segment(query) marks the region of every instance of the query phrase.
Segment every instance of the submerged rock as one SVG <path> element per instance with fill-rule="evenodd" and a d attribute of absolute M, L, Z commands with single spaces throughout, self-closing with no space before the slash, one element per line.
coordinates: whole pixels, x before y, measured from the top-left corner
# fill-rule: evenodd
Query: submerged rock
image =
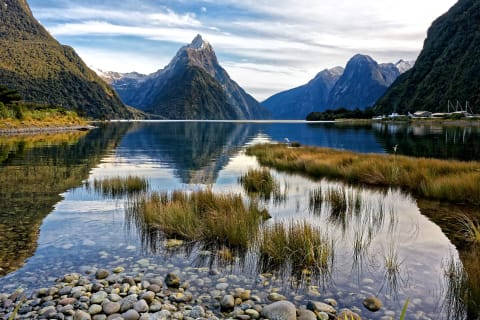
<path fill-rule="evenodd" d="M 297 320 L 296 313 L 296 307 L 291 302 L 287 301 L 278 301 L 264 307 L 261 312 L 262 316 L 271 320 Z"/>
<path fill-rule="evenodd" d="M 381 309 L 382 307 L 383 306 L 381 301 L 377 298 L 373 296 L 366 298 L 363 302 L 364 307 L 370 311 L 375 312 Z"/>
<path fill-rule="evenodd" d="M 181 283 L 180 277 L 176 274 L 172 272 L 168 274 L 167 275 L 165 278 L 165 283 L 168 287 L 175 288 L 179 288 L 180 286 L 180 281 Z"/>

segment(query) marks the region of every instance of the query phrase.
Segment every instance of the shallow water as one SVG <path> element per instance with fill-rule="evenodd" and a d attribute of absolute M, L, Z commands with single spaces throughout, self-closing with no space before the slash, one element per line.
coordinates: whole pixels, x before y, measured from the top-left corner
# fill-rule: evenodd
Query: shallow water
<path fill-rule="evenodd" d="M 431 139 L 432 129 L 426 129 L 427 137 L 419 135 L 419 129 L 409 128 L 403 129 L 337 126 L 330 124 L 280 123 L 175 122 L 151 123 L 113 124 L 93 131 L 84 137 L 29 145 L 22 141 L 9 144 L 9 151 L 0 168 L 3 184 L 0 195 L 2 201 L 0 227 L 13 232 L 2 234 L 1 267 L 9 274 L 0 279 L 0 292 L 13 291 L 19 287 L 29 290 L 48 285 L 58 276 L 71 272 L 81 272 L 101 267 L 113 268 L 120 265 L 128 269 L 151 268 L 184 269 L 190 266 L 217 268 L 225 275 L 243 276 L 242 285 L 249 283 L 265 294 L 276 288 L 299 305 L 310 299 L 336 298 L 341 307 L 358 308 L 365 319 L 378 319 L 386 315 L 399 314 L 404 301 L 410 297 L 409 319 L 447 319 L 444 296 L 446 291 L 445 269 L 449 259 L 459 259 L 456 249 L 438 226 L 422 215 L 415 199 L 399 190 L 376 190 L 351 187 L 329 181 L 312 181 L 303 177 L 271 171 L 287 194 L 286 200 L 279 203 L 272 200 L 263 203 L 273 217 L 269 222 L 306 220 L 320 227 L 334 242 L 334 259 L 328 272 L 310 278 L 292 279 L 291 274 L 298 274 L 297 270 L 261 270 L 254 251 L 227 263 L 212 256 L 202 256 L 199 246 L 166 252 L 162 242 L 152 244 L 144 241 L 139 230 L 125 218 L 125 198 L 109 199 L 88 188 L 86 182 L 105 177 L 136 175 L 147 178 L 152 191 L 191 190 L 210 186 L 214 191 L 242 193 L 248 199 L 237 179 L 250 168 L 258 167 L 257 159 L 244 155 L 244 147 L 252 143 L 289 140 L 309 144 L 348 149 L 363 152 L 389 152 L 396 143 L 400 152 L 412 151 L 407 147 L 418 142 L 422 157 L 429 149 L 433 153 L 467 160 L 469 151 L 476 152 L 478 146 L 472 146 L 470 140 L 480 135 L 476 129 L 463 132 L 464 140 L 457 139 L 463 128 L 450 128 L 438 133 L 439 139 Z M 327 202 L 313 213 L 309 205 L 309 192 L 320 186 L 324 189 L 335 188 L 362 195 L 361 209 L 348 215 L 333 215 Z M 378 295 L 384 303 L 384 310 L 372 314 L 362 307 L 362 299 L 370 295 Z M 272 271 L 278 280 L 259 281 L 259 273 Z M 398 267 L 394 272 L 387 268 L 386 257 Z M 20 243 L 27 249 L 13 255 Z M 137 262 L 145 258 L 149 260 L 148 268 Z M 428 140 L 432 140 L 431 148 L 427 148 Z M 7 236 L 21 233 L 21 237 Z M 4 151 L 7 145 L 0 141 Z"/>

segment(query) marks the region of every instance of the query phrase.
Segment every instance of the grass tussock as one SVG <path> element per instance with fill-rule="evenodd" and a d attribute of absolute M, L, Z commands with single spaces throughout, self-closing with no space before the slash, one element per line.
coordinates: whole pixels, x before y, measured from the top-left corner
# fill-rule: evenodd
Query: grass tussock
<path fill-rule="evenodd" d="M 463 214 L 458 217 L 458 222 L 460 225 L 461 230 L 463 233 L 467 241 L 475 245 L 480 245 L 480 222 L 476 219 Z"/>
<path fill-rule="evenodd" d="M 252 146 L 247 150 L 247 154 L 256 156 L 262 165 L 274 167 L 279 170 L 301 173 L 316 178 L 324 177 L 344 180 L 351 183 L 357 183 L 387 187 L 398 187 L 411 192 L 421 197 L 454 202 L 460 202 L 480 206 L 480 162 L 467 162 L 421 158 L 394 155 L 362 154 L 325 148 L 313 147 L 289 148 L 281 144 L 264 144 Z"/>
<path fill-rule="evenodd" d="M 275 179 L 272 175 L 269 169 L 265 168 L 259 169 L 250 169 L 247 173 L 243 175 L 239 178 L 239 182 L 243 187 L 247 193 L 251 195 L 258 196 L 265 200 L 269 200 L 272 196 L 277 200 L 282 198 L 281 190 L 280 189 L 280 185 Z"/>
<path fill-rule="evenodd" d="M 153 193 L 149 195 L 141 194 L 127 201 L 127 215 L 135 217 L 147 226 L 152 226 L 164 233 L 167 238 L 180 238 L 185 240 L 200 241 L 209 244 L 223 244 L 231 248 L 248 248 L 255 238 L 258 231 L 258 224 L 269 217 L 268 212 L 260 209 L 256 203 L 245 205 L 241 196 L 236 194 L 216 194 L 209 189 L 189 193 L 181 191 L 175 191 L 171 193 Z"/>
<path fill-rule="evenodd" d="M 328 270 L 332 264 L 334 252 L 333 243 L 327 236 L 323 235 L 319 228 L 311 225 L 305 221 L 300 222 L 293 222 L 289 224 L 281 223 L 276 223 L 271 226 L 265 226 L 262 231 L 262 236 L 259 244 L 260 256 L 264 266 L 275 267 L 281 267 L 290 264 L 298 270 L 309 269 L 320 271 Z"/>
<path fill-rule="evenodd" d="M 147 191 L 149 187 L 149 183 L 147 179 L 141 177 L 133 176 L 121 177 L 112 177 L 100 179 L 94 179 L 93 184 L 93 189 L 97 192 L 105 196 L 112 197 L 118 197 L 142 192 Z"/>

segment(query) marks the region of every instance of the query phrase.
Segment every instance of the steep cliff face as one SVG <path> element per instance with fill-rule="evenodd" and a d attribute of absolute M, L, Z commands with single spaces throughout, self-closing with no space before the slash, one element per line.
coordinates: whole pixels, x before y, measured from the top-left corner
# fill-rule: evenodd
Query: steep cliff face
<path fill-rule="evenodd" d="M 181 48 L 173 59 L 165 68 L 147 76 L 134 76 L 128 74 L 112 81 L 112 85 L 117 91 L 125 103 L 131 105 L 149 113 L 172 119 L 266 119 L 270 113 L 230 78 L 228 74 L 221 66 L 218 61 L 213 47 L 199 35 L 190 44 Z"/>
<path fill-rule="evenodd" d="M 340 77 L 343 73 L 344 69 L 340 67 L 323 70 L 313 79 L 305 85 L 279 93 L 269 98 L 262 103 L 272 114 L 274 119 L 304 119 L 307 114 L 317 110 L 323 110 L 326 108 L 330 92 Z"/>
<path fill-rule="evenodd" d="M 24 100 L 56 105 L 75 110 L 81 114 L 96 118 L 128 118 L 132 115 L 123 104 L 115 92 L 101 79 L 94 72 L 88 68 L 72 48 L 59 44 L 33 16 L 26 1 L 22 0 L 0 0 L 0 83 L 14 89 L 18 90 Z"/>
<path fill-rule="evenodd" d="M 459 0 L 448 12 L 434 21 L 430 28 L 422 50 L 413 68 L 398 78 L 376 105 L 377 113 L 388 113 L 393 111 L 402 112 L 421 110 L 440 111 L 447 111 L 449 100 L 462 102 L 469 101 L 474 112 L 480 113 L 480 2 L 476 0 Z"/>
<path fill-rule="evenodd" d="M 330 94 L 327 104 L 329 108 L 334 109 L 343 107 L 349 109 L 354 109 L 356 108 L 363 109 L 374 105 L 378 98 L 383 95 L 387 89 L 400 74 L 399 70 L 392 64 L 379 64 L 369 56 L 359 54 L 351 58 L 347 64 L 345 71 L 333 88 Z"/>
<path fill-rule="evenodd" d="M 304 119 L 310 112 L 322 112 L 328 109 L 337 109 L 341 108 L 354 109 L 364 109 L 373 105 L 377 100 L 395 80 L 399 75 L 412 67 L 413 62 L 401 60 L 396 63 L 379 64 L 370 57 L 365 55 L 356 55 L 350 59 L 345 68 L 339 67 L 324 70 L 308 83 L 302 86 L 279 93 L 261 103 L 272 113 L 274 119 Z"/>

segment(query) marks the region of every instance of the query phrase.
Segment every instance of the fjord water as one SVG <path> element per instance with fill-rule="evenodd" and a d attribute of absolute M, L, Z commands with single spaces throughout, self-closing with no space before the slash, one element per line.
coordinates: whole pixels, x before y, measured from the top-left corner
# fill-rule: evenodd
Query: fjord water
<path fill-rule="evenodd" d="M 381 190 L 346 186 L 338 182 L 314 181 L 298 176 L 272 171 L 286 197 L 281 201 L 268 200 L 261 203 L 271 212 L 272 220 L 265 222 L 306 220 L 321 227 L 334 241 L 334 258 L 328 271 L 311 277 L 301 270 L 264 270 L 253 252 L 225 262 L 194 244 L 184 248 L 167 249 L 161 238 L 147 237 L 141 227 L 124 215 L 125 197 L 111 198 L 95 192 L 89 186 L 95 178 L 134 175 L 149 179 L 151 189 L 159 191 L 188 190 L 210 187 L 216 192 L 238 192 L 248 199 L 237 179 L 250 168 L 259 167 L 254 157 L 245 156 L 244 147 L 254 143 L 272 141 L 297 141 L 303 144 L 354 150 L 359 152 L 392 153 L 396 145 L 397 152 L 410 155 L 473 160 L 480 154 L 480 129 L 473 127 L 443 127 L 432 125 L 396 125 L 380 124 L 356 126 L 348 125 L 296 123 L 216 122 L 137 122 L 102 125 L 89 133 L 78 133 L 61 136 L 0 138 L 0 173 L 2 183 L 0 193 L 0 292 L 11 292 L 21 287 L 30 290 L 52 284 L 55 278 L 67 273 L 122 266 L 136 272 L 162 270 L 188 270 L 202 277 L 201 268 L 217 268 L 220 272 L 219 277 L 212 276 L 212 285 L 196 286 L 199 293 L 215 290 L 216 278 L 229 277 L 230 287 L 250 285 L 261 298 L 275 288 L 299 305 L 310 299 L 336 298 L 340 307 L 359 307 L 364 318 L 379 319 L 394 313 L 398 316 L 404 301 L 410 297 L 409 318 L 461 319 L 464 314 L 452 288 L 451 277 L 446 277 L 448 266 L 458 261 L 461 255 L 447 236 L 446 226 L 433 223 L 429 215 L 438 204 L 426 204 L 399 190 Z M 314 210 L 309 206 L 309 193 L 318 187 L 343 190 L 361 196 L 362 203 L 358 211 L 350 215 L 334 215 L 327 204 Z M 362 307 L 362 299 L 370 295 L 378 295 L 385 306 L 379 313 L 371 313 Z M 278 280 L 260 277 L 265 272 L 274 274 Z M 450 205 L 449 211 L 469 209 Z M 460 307 L 451 312 L 453 304 Z"/>

